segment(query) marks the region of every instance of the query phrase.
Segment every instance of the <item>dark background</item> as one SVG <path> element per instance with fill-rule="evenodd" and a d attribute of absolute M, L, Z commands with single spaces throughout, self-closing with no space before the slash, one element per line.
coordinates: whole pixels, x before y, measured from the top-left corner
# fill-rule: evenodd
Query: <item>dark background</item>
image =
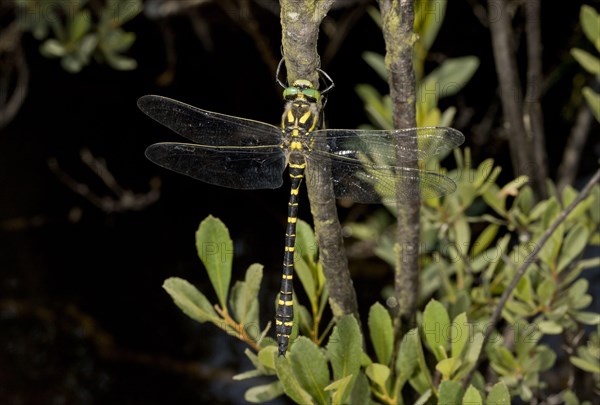
<path fill-rule="evenodd" d="M 161 287 L 165 277 L 181 276 L 215 299 L 194 247 L 194 233 L 200 221 L 212 213 L 229 227 L 235 248 L 233 280 L 240 280 L 249 264 L 256 262 L 266 265 L 261 293 L 261 321 L 263 325 L 274 316 L 274 301 L 279 281 L 288 190 L 245 192 L 210 186 L 156 167 L 144 157 L 144 148 L 157 141 L 179 141 L 178 136 L 146 117 L 136 108 L 136 99 L 145 94 L 162 94 L 205 109 L 277 124 L 281 114 L 281 90 L 256 50 L 253 40 L 217 7 L 209 5 L 199 10 L 207 16 L 214 48 L 206 51 L 184 15 L 157 22 L 140 15 L 125 26 L 139 36 L 130 53 L 139 63 L 136 71 L 119 72 L 94 62 L 77 75 L 65 72 L 58 62 L 39 55 L 39 42 L 27 34 L 24 38 L 31 82 L 25 103 L 13 122 L 0 133 L 0 404 L 141 404 L 242 403 L 243 391 L 257 382 L 231 382 L 232 375 L 250 368 L 243 355 L 244 345 L 209 325 L 199 325 L 181 314 Z M 512 179 L 507 146 L 501 139 L 482 145 L 471 137 L 472 130 L 498 100 L 493 57 L 488 30 L 475 18 L 469 1 L 449 1 L 446 19 L 433 48 L 429 69 L 436 66 L 435 58 L 475 55 L 480 58 L 480 68 L 460 96 L 442 101 L 442 109 L 455 104 L 460 114 L 473 114 L 460 125 L 477 162 L 492 156 L 505 167 L 500 182 Z M 573 45 L 589 49 L 578 27 L 580 2 L 543 2 L 544 74 L 558 77 L 544 93 L 543 104 L 551 176 L 555 175 L 577 107 L 572 104 L 574 78 L 582 71 L 567 53 Z M 385 52 L 381 33 L 367 14 L 360 18 L 329 64 L 322 66 L 337 83 L 326 108 L 330 128 L 353 128 L 368 121 L 354 88 L 358 83 L 371 83 L 385 93 L 386 86 L 361 58 L 362 51 Z M 48 167 L 48 159 L 55 158 L 63 171 L 101 196 L 113 194 L 78 157 L 82 147 L 105 160 L 109 171 L 123 188 L 146 194 L 151 177 L 162 178 L 161 199 L 141 210 L 110 213 L 101 210 L 63 184 Z M 278 16 L 254 4 L 252 9 L 275 55 L 279 55 L 280 31 Z M 157 86 L 157 78 L 168 67 L 160 24 L 167 24 L 173 33 L 177 60 L 174 79 L 167 87 Z M 376 279 L 363 272 L 354 281 L 364 308 L 377 299 L 390 274 Z M 579 173 L 585 177 L 595 166 L 598 138 L 592 135 Z M 304 198 L 299 216 L 310 222 L 310 212 Z M 332 10 L 328 18 L 339 19 L 347 9 Z M 501 124 L 501 110 L 497 110 L 496 127 Z M 340 208 L 342 220 L 349 210 Z M 585 2 L 598 8 L 599 1 Z"/>

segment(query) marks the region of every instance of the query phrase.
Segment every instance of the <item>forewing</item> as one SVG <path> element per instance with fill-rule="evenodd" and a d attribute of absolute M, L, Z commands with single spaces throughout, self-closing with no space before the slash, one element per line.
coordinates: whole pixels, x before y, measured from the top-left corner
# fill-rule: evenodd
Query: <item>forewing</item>
<path fill-rule="evenodd" d="M 272 189 L 280 187 L 283 183 L 282 176 L 287 163 L 285 155 L 279 147 L 254 147 L 250 148 L 238 147 L 207 147 L 193 144 L 175 143 L 160 143 L 149 146 L 146 150 L 146 156 L 153 162 L 163 167 L 213 185 L 237 189 Z"/>
<path fill-rule="evenodd" d="M 270 124 L 203 110 L 175 100 L 160 96 L 152 95 L 142 96 L 136 104 L 145 114 L 179 134 L 200 145 L 213 146 L 272 146 L 281 144 L 281 129 Z"/>

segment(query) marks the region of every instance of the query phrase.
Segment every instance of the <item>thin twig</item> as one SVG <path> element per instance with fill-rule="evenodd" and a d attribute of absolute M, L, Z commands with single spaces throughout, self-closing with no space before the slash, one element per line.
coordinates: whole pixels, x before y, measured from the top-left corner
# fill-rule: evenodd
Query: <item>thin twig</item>
<path fill-rule="evenodd" d="M 160 19 L 175 15 L 180 15 L 188 13 L 190 9 L 194 9 L 202 5 L 212 2 L 214 0 L 193 0 L 179 1 L 166 0 L 162 1 L 149 1 L 144 3 L 144 14 L 151 19 Z"/>
<path fill-rule="evenodd" d="M 274 75 L 277 67 L 278 59 L 272 52 L 272 47 L 269 43 L 268 38 L 262 33 L 258 22 L 252 13 L 251 4 L 250 0 L 236 0 L 236 5 L 229 1 L 222 0 L 217 3 L 228 16 L 230 18 L 254 40 L 256 47 L 263 61 L 268 67 L 272 75 Z"/>
<path fill-rule="evenodd" d="M 326 27 L 328 20 L 325 21 L 323 30 L 329 38 L 329 40 L 323 52 L 322 63 L 326 66 L 332 61 L 335 55 L 345 40 L 348 34 L 359 20 L 365 13 L 366 8 L 369 4 L 369 0 L 359 0 L 358 4 L 352 7 L 335 23 L 330 23 L 330 27 Z"/>
<path fill-rule="evenodd" d="M 487 28 L 489 27 L 489 21 L 486 8 L 482 5 L 476 0 L 467 0 L 467 2 L 471 7 L 474 15 L 479 21 L 481 25 Z"/>
<path fill-rule="evenodd" d="M 592 113 L 586 102 L 582 102 L 577 114 L 575 124 L 572 129 L 566 145 L 561 163 L 558 169 L 557 179 L 557 187 L 559 191 L 564 189 L 566 186 L 574 183 L 581 160 L 581 156 L 584 149 L 591 126 L 594 121 Z"/>
<path fill-rule="evenodd" d="M 500 319 L 503 310 L 512 293 L 523 276 L 529 267 L 536 259 L 542 248 L 559 226 L 575 208 L 580 203 L 589 195 L 594 185 L 600 181 L 600 170 L 598 170 L 575 199 L 569 206 L 564 209 L 535 245 L 535 247 L 517 270 L 510 284 L 504 291 L 487 325 L 486 325 L 482 348 L 486 345 L 495 329 L 496 325 Z M 463 382 L 463 386 L 466 388 L 470 382 L 481 360 L 482 350 L 479 355 L 473 367 Z"/>
<path fill-rule="evenodd" d="M 21 31 L 17 23 L 15 22 L 11 24 L 0 33 L 0 55 L 6 54 L 5 59 L 6 66 L 5 69 L 7 72 L 0 82 L 0 129 L 8 125 L 16 115 L 20 109 L 27 95 L 29 86 L 29 70 L 22 45 L 21 40 Z M 14 70 L 16 77 L 14 87 L 12 83 L 13 76 L 10 72 Z"/>
<path fill-rule="evenodd" d="M 108 169 L 106 163 L 103 159 L 94 157 L 89 150 L 85 149 L 81 151 L 81 159 L 102 181 L 116 196 L 101 196 L 97 194 L 86 184 L 78 182 L 71 176 L 60 168 L 58 161 L 54 158 L 50 158 L 47 163 L 50 169 L 60 181 L 66 185 L 73 191 L 83 197 L 99 209 L 107 213 L 111 213 L 129 211 L 138 211 L 156 202 L 160 197 L 160 179 L 154 178 L 150 180 L 150 190 L 146 193 L 135 193 L 130 190 L 122 188 Z"/>

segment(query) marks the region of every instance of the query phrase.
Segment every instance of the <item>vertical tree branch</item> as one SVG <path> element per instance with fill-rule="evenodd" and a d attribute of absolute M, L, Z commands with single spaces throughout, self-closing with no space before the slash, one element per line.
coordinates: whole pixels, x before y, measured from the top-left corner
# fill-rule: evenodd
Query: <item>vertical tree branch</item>
<path fill-rule="evenodd" d="M 414 0 L 379 0 L 379 6 L 382 14 L 384 39 L 386 44 L 386 64 L 389 75 L 389 85 L 393 108 L 394 128 L 407 128 L 416 126 L 416 80 L 413 65 L 413 46 L 416 40 L 414 32 Z M 395 246 L 396 262 L 394 285 L 398 302 L 398 311 L 396 321 L 396 336 L 398 336 L 400 320 L 405 331 L 414 325 L 419 291 L 419 254 L 418 250 L 420 233 L 419 219 L 420 195 L 418 189 L 413 193 L 398 193 L 398 241 Z M 399 161 L 399 165 L 406 167 L 419 168 L 415 157 L 413 161 Z M 399 187 L 418 186 L 418 179 L 415 184 L 398 184 Z"/>
<path fill-rule="evenodd" d="M 515 175 L 526 174 L 529 178 L 533 189 L 538 198 L 544 195 L 543 191 L 545 178 L 540 176 L 542 171 L 536 166 L 535 162 L 530 162 L 533 155 L 532 141 L 528 137 L 523 120 L 523 99 L 516 66 L 515 53 L 512 47 L 513 40 L 511 26 L 511 17 L 507 8 L 506 0 L 488 0 L 488 15 L 494 55 L 500 89 L 500 96 L 503 109 L 504 119 L 509 133 L 509 143 Z"/>
<path fill-rule="evenodd" d="M 280 0 L 281 9 L 282 43 L 286 65 L 288 80 L 292 82 L 297 79 L 303 79 L 310 80 L 318 89 L 319 83 L 319 77 L 316 69 L 320 66 L 319 58 L 316 47 L 320 24 L 333 4 L 334 0 L 313 1 L 309 0 Z"/>
<path fill-rule="evenodd" d="M 338 219 L 336 204 L 331 181 L 330 167 L 322 166 L 316 168 L 308 165 L 306 181 L 319 249 L 329 294 L 329 301 L 335 318 L 347 314 L 353 314 L 358 318 L 358 309 L 356 295 L 348 269 L 348 265 L 343 242 L 342 229 Z M 285 58 L 288 79 L 290 83 L 300 78 L 310 80 L 317 89 L 319 85 L 319 77 L 316 69 L 319 67 L 319 58 L 316 48 L 319 29 L 319 25 L 334 1 L 330 0 L 317 1 L 311 0 L 281 0 L 282 45 Z"/>
<path fill-rule="evenodd" d="M 544 134 L 543 117 L 540 100 L 542 83 L 542 49 L 541 26 L 541 7 L 540 0 L 528 0 L 525 4 L 526 30 L 528 63 L 527 70 L 527 92 L 525 98 L 526 108 L 524 112 L 525 116 L 525 127 L 532 142 L 533 152 L 533 157 L 535 161 L 535 168 L 538 177 L 539 197 L 543 199 L 547 198 L 547 193 L 545 180 L 548 176 L 547 169 L 547 161 Z"/>

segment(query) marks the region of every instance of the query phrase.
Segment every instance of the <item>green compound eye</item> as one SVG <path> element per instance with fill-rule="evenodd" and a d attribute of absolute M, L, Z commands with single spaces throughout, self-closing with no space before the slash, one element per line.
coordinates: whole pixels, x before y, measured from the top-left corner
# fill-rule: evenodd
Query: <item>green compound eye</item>
<path fill-rule="evenodd" d="M 319 91 L 313 88 L 308 88 L 310 89 L 303 89 L 302 92 L 310 101 L 316 102 L 320 99 L 321 95 Z"/>
<path fill-rule="evenodd" d="M 283 98 L 287 100 L 294 99 L 298 95 L 299 91 L 300 90 L 296 87 L 288 87 L 284 89 L 283 94 Z"/>

